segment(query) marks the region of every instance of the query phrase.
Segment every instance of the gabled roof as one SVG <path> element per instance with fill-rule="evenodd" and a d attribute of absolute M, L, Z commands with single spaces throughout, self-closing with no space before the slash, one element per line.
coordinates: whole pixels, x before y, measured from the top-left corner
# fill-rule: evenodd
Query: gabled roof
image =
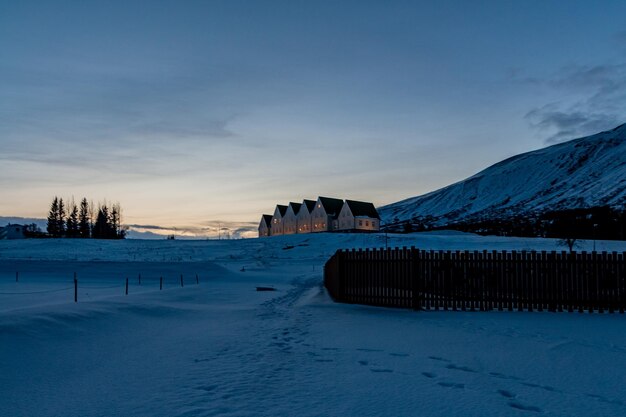
<path fill-rule="evenodd" d="M 268 228 L 271 227 L 271 224 L 273 216 L 271 215 L 263 214 L 262 217 L 261 222 L 264 222 L 265 224 Z"/>
<path fill-rule="evenodd" d="M 278 208 L 279 212 L 282 218 L 286 214 L 287 208 L 287 206 L 283 205 L 277 205 L 276 208 Z"/>
<path fill-rule="evenodd" d="M 309 213 L 312 212 L 315 207 L 316 202 L 317 201 L 304 199 L 303 201 L 303 205 L 305 205 Z"/>
<path fill-rule="evenodd" d="M 327 215 L 332 216 L 338 216 L 343 206 L 343 200 L 334 198 L 322 197 L 320 195 L 319 199 L 326 212 Z"/>
<path fill-rule="evenodd" d="M 354 217 L 363 216 L 380 219 L 380 217 L 375 207 L 372 203 L 350 200 L 346 200 L 346 203 L 350 209 L 351 212 Z"/>
<path fill-rule="evenodd" d="M 300 210 L 302 203 L 289 202 L 289 206 L 292 207 L 292 210 L 296 216 Z"/>

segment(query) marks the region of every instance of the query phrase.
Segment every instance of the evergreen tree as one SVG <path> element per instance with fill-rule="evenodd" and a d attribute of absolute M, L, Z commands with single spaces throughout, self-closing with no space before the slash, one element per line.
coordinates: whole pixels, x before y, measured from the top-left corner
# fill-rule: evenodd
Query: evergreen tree
<path fill-rule="evenodd" d="M 107 239 L 109 236 L 109 217 L 108 208 L 105 204 L 98 208 L 98 212 L 95 223 L 92 230 L 92 237 L 98 239 Z"/>
<path fill-rule="evenodd" d="M 72 238 L 79 237 L 79 220 L 78 209 L 76 205 L 72 202 L 70 205 L 70 214 L 67 219 L 66 228 L 66 236 Z"/>
<path fill-rule="evenodd" d="M 58 215 L 59 211 L 59 202 L 57 197 L 55 196 L 52 203 L 47 220 L 47 231 L 50 236 L 55 237 L 59 237 Z"/>
<path fill-rule="evenodd" d="M 111 211 L 109 228 L 110 238 L 115 239 L 120 238 L 121 228 L 121 216 L 119 204 L 113 204 Z"/>
<path fill-rule="evenodd" d="M 89 238 L 91 234 L 91 229 L 89 211 L 89 205 L 86 198 L 82 198 L 80 205 L 79 221 L 78 228 L 79 234 L 81 238 Z"/>
<path fill-rule="evenodd" d="M 66 216 L 65 208 L 62 197 L 58 200 L 57 223 L 57 227 L 58 237 L 60 237 L 65 236 L 66 232 L 66 226 L 65 222 Z"/>

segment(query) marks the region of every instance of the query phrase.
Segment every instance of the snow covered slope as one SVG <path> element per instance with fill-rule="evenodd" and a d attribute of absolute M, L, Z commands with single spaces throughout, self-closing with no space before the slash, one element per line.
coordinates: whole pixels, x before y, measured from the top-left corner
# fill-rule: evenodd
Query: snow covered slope
<path fill-rule="evenodd" d="M 626 415 L 626 322 L 624 315 L 534 312 L 422 312 L 333 303 L 322 286 L 322 265 L 337 248 L 382 247 L 387 237 L 381 234 L 317 234 L 239 240 L 203 241 L 113 241 L 70 239 L 38 239 L 0 242 L 0 416 L 15 417 L 209 417 L 329 417 L 342 416 L 377 417 L 473 417 L 530 416 L 604 417 Z M 427 249 L 559 249 L 556 240 L 483 236 L 457 232 L 431 232 L 388 236 L 390 246 L 416 246 Z M 626 242 L 597 241 L 599 250 L 626 250 Z M 73 272 L 79 277 L 78 302 L 73 303 Z M 255 286 L 273 286 L 277 291 L 257 292 Z M 124 296 L 125 276 L 131 280 L 129 294 Z M 178 282 L 181 274 L 188 280 L 182 288 Z M 159 276 L 164 278 L 163 291 L 159 290 Z M 590 250 L 590 241 L 580 248 Z"/>
<path fill-rule="evenodd" d="M 612 130 L 511 157 L 490 167 L 467 179 L 444 188 L 421 196 L 411 198 L 382 207 L 379 211 L 384 221 L 391 222 L 396 218 L 401 221 L 417 217 L 434 216 L 435 224 L 442 225 L 452 221 L 471 220 L 481 218 L 508 217 L 532 212 L 608 205 L 613 207 L 626 205 L 626 123 Z"/>

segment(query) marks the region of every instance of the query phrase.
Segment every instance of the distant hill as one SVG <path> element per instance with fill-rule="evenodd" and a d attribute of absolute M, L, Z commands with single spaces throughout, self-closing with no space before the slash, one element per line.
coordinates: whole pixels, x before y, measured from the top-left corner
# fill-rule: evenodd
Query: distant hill
<path fill-rule="evenodd" d="M 24 225 L 35 224 L 43 231 L 45 231 L 47 226 L 47 219 L 34 218 L 14 217 L 10 217 L 0 216 L 0 227 L 6 226 L 8 224 L 17 224 Z"/>
<path fill-rule="evenodd" d="M 626 123 L 614 129 L 508 158 L 464 180 L 433 192 L 401 201 L 379 208 L 380 215 L 385 223 L 420 221 L 435 227 L 444 227 L 449 224 L 479 222 L 487 220 L 520 218 L 541 213 L 606 206 L 620 210 L 626 206 Z"/>

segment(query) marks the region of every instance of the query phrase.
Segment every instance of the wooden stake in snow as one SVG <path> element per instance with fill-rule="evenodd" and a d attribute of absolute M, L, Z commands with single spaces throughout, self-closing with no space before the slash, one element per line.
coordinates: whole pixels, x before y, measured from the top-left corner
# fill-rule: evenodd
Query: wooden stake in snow
<path fill-rule="evenodd" d="M 126 278 L 125 287 L 125 295 L 128 295 L 128 278 Z"/>
<path fill-rule="evenodd" d="M 163 286 L 163 278 L 161 275 L 160 280 L 160 290 L 162 290 Z"/>
<path fill-rule="evenodd" d="M 74 302 L 77 302 L 77 288 L 78 286 L 77 281 L 76 272 L 74 272 Z"/>
<path fill-rule="evenodd" d="M 199 284 L 199 278 L 197 273 L 196 276 L 196 284 Z"/>
<path fill-rule="evenodd" d="M 180 281 L 181 287 L 184 287 L 183 279 L 183 275 L 181 273 L 180 277 Z"/>

